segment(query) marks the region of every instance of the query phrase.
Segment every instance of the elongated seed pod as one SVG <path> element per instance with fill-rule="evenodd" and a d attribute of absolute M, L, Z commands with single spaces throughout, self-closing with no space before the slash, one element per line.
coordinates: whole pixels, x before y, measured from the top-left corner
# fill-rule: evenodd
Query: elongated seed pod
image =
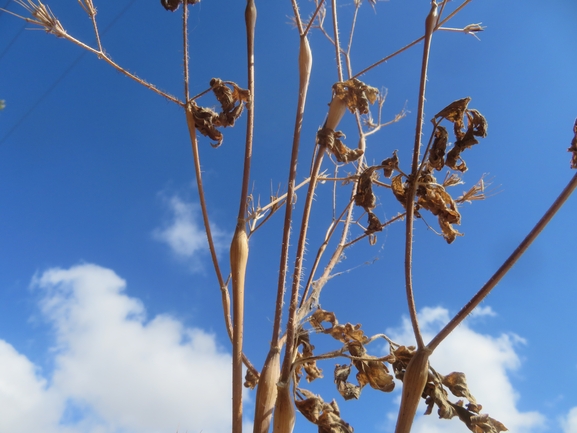
<path fill-rule="evenodd" d="M 246 268 L 248 257 L 248 240 L 245 228 L 244 223 L 240 221 L 237 225 L 230 249 L 230 261 L 232 278 L 233 310 L 233 384 L 233 432 L 242 432 L 242 389 L 243 385 L 242 366 L 243 331 L 244 317 L 244 292 Z"/>
<path fill-rule="evenodd" d="M 294 428 L 296 417 L 296 411 L 290 393 L 290 385 L 288 384 L 282 386 L 278 386 L 278 392 L 274 412 L 273 429 L 273 433 L 292 433 Z"/>
<path fill-rule="evenodd" d="M 345 102 L 341 99 L 334 95 L 333 98 L 329 106 L 329 110 L 326 122 L 325 123 L 325 127 L 335 131 L 343 116 L 347 108 Z"/>
<path fill-rule="evenodd" d="M 414 354 L 407 367 L 404 376 L 401 403 L 395 431 L 395 433 L 410 433 L 413 421 L 424 389 L 427 382 L 429 366 L 428 359 L 432 352 L 428 347 L 421 347 Z"/>
<path fill-rule="evenodd" d="M 280 349 L 275 348 L 270 350 L 260 375 L 256 396 L 254 421 L 253 428 L 253 433 L 268 433 L 272 419 L 273 411 L 277 395 L 277 384 L 280 374 Z"/>
<path fill-rule="evenodd" d="M 300 42 L 299 53 L 299 75 L 300 83 L 299 85 L 302 93 L 304 87 L 305 93 L 308 86 L 308 84 L 312 68 L 312 54 L 308 39 L 306 36 L 301 36 Z"/>

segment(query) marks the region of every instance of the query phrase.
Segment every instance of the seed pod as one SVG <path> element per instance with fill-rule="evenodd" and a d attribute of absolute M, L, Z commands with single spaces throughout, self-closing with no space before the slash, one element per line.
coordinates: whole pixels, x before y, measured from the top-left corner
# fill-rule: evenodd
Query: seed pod
<path fill-rule="evenodd" d="M 278 392 L 274 412 L 273 429 L 273 433 L 293 433 L 296 417 L 296 411 L 291 396 L 289 383 L 282 386 L 278 386 Z"/>
<path fill-rule="evenodd" d="M 403 386 L 401 402 L 395 433 L 410 433 L 412 425 L 418 405 L 427 382 L 429 366 L 428 359 L 432 352 L 428 347 L 421 347 L 415 352 L 406 369 L 403 380 Z"/>
<path fill-rule="evenodd" d="M 233 431 L 242 431 L 242 389 L 243 391 L 242 364 L 243 331 L 244 317 L 244 293 L 246 268 L 248 257 L 248 240 L 245 228 L 243 223 L 238 223 L 230 248 L 230 261 L 232 278 L 233 296 L 233 387 Z"/>
<path fill-rule="evenodd" d="M 329 110 L 326 122 L 324 128 L 327 128 L 335 132 L 347 108 L 346 102 L 338 97 L 334 95 L 332 100 L 329 106 Z"/>
<path fill-rule="evenodd" d="M 277 384 L 280 374 L 280 350 L 275 348 L 270 350 L 262 370 L 259 380 L 256 397 L 253 429 L 253 433 L 268 433 L 272 418 L 273 410 L 277 396 Z"/>
<path fill-rule="evenodd" d="M 299 72 L 300 84 L 301 90 L 304 86 L 305 90 L 308 86 L 308 82 L 310 77 L 312 66 L 312 54 L 308 40 L 307 36 L 302 36 L 300 40 L 299 61 Z"/>

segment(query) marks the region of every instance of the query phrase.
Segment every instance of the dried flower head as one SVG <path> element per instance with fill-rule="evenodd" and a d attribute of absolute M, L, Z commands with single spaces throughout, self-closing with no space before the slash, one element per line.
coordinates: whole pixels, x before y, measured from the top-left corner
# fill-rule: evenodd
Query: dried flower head
<path fill-rule="evenodd" d="M 64 37 L 67 33 L 59 21 L 52 12 L 49 7 L 45 5 L 39 0 L 37 5 L 33 0 L 27 0 L 27 4 L 24 0 L 15 0 L 18 4 L 27 10 L 33 18 L 24 17 L 8 11 L 6 11 L 30 23 L 35 24 L 43 28 L 47 32 L 55 35 L 58 37 Z"/>

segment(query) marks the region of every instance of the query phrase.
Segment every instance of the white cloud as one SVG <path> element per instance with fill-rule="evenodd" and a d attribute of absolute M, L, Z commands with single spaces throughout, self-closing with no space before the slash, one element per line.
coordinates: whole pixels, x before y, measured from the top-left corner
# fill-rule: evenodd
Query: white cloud
<path fill-rule="evenodd" d="M 464 323 L 455 330 L 436 350 L 431 358 L 431 364 L 440 374 L 447 374 L 454 371 L 465 372 L 469 389 L 479 403 L 483 405 L 483 412 L 500 421 L 511 431 L 522 433 L 530 432 L 543 428 L 545 419 L 543 415 L 537 412 L 520 412 L 516 406 L 518 396 L 507 374 L 520 368 L 520 361 L 514 347 L 525 340 L 513 334 L 502 334 L 496 337 L 481 334 L 476 332 Z M 439 420 L 435 410 L 428 416 L 418 415 L 412 430 L 414 433 L 463 432 L 464 425 L 457 419 L 447 420 Z M 424 308 L 419 315 L 421 328 L 425 341 L 429 341 L 449 320 L 448 310 L 440 307 Z M 399 342 L 415 342 L 409 319 L 405 318 L 400 329 L 389 330 L 390 337 Z M 491 316 L 495 313 L 488 307 L 479 312 L 484 316 Z M 422 414 L 426 408 L 422 404 L 417 413 Z"/>
<path fill-rule="evenodd" d="M 567 415 L 562 421 L 563 432 L 566 433 L 577 433 L 577 406 L 575 407 L 574 407 L 569 411 Z"/>
<path fill-rule="evenodd" d="M 171 215 L 169 220 L 162 228 L 158 228 L 153 231 L 153 235 L 156 240 L 166 243 L 176 256 L 189 262 L 194 270 L 199 270 L 201 267 L 196 259 L 201 254 L 208 253 L 208 243 L 202 221 L 200 207 L 198 204 L 185 201 L 177 195 L 165 198 L 165 200 Z M 225 245 L 226 234 L 219 229 L 215 224 L 211 224 L 211 232 L 218 252 Z"/>
<path fill-rule="evenodd" d="M 86 264 L 66 269 L 51 269 L 34 279 L 33 285 L 44 294 L 40 309 L 54 328 L 57 339 L 54 363 L 55 369 L 49 385 L 46 379 L 40 377 L 31 362 L 0 339 L 0 431 L 40 431 L 54 433 L 151 433 L 171 431 L 217 433 L 230 431 L 230 356 L 218 348 L 214 336 L 197 329 L 186 328 L 174 318 L 160 314 L 148 322 L 141 302 L 124 294 L 125 282 L 112 271 L 95 265 Z"/>

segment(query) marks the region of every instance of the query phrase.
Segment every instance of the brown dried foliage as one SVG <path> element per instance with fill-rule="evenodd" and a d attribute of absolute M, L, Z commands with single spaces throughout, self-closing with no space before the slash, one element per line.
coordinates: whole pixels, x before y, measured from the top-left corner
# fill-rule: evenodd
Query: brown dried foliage
<path fill-rule="evenodd" d="M 241 115 L 245 105 L 250 101 L 250 91 L 241 88 L 232 82 L 224 82 L 217 78 L 213 78 L 210 83 L 211 88 L 221 106 L 221 112 L 217 113 L 212 109 L 199 106 L 193 101 L 188 102 L 195 122 L 195 128 L 203 135 L 217 142 L 210 145 L 214 147 L 219 147 L 222 143 L 224 137 L 217 128 L 224 127 L 234 126 L 235 122 Z M 231 85 L 232 89 L 226 85 Z"/>

